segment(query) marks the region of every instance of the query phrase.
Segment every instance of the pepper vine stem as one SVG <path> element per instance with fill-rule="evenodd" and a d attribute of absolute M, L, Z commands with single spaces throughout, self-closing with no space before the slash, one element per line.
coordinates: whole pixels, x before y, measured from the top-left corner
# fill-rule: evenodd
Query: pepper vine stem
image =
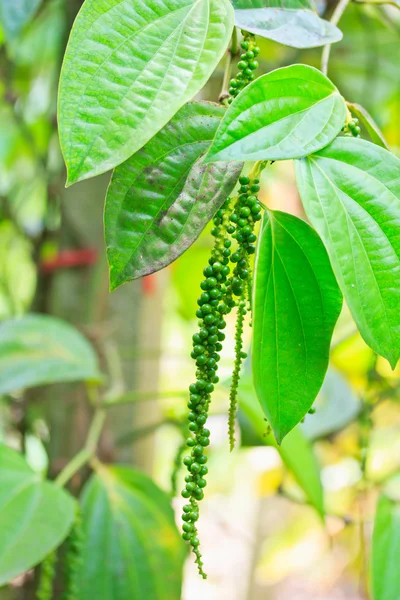
<path fill-rule="evenodd" d="M 105 409 L 101 407 L 97 407 L 94 414 L 88 433 L 84 447 L 77 453 L 61 472 L 55 480 L 55 484 L 60 487 L 64 487 L 77 472 L 91 461 L 91 460 L 95 455 L 100 437 L 103 430 L 106 417 L 106 413 Z"/>
<path fill-rule="evenodd" d="M 333 25 L 337 25 L 351 0 L 339 0 L 339 1 L 331 17 L 330 21 Z M 324 75 L 327 75 L 330 55 L 331 49 L 331 44 L 326 44 L 323 49 L 321 60 L 321 70 Z"/>

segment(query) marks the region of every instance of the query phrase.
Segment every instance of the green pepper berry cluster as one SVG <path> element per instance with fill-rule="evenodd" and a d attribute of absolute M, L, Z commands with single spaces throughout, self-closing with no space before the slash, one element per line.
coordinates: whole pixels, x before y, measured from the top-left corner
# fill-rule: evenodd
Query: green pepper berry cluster
<path fill-rule="evenodd" d="M 228 231 L 238 244 L 237 250 L 232 254 L 230 259 L 234 266 L 232 278 L 232 291 L 234 295 L 239 297 L 235 338 L 235 360 L 230 393 L 230 402 L 228 426 L 230 445 L 232 451 L 235 441 L 234 431 L 237 406 L 237 393 L 242 361 L 247 355 L 243 351 L 243 344 L 242 340 L 244 319 L 247 313 L 246 306 L 246 299 L 251 307 L 251 293 L 252 285 L 251 280 L 250 257 L 255 251 L 256 234 L 254 233 L 255 223 L 261 219 L 261 208 L 257 195 L 260 189 L 259 180 L 243 176 L 239 180 L 240 185 L 239 196 L 234 209 L 229 219 L 230 223 Z"/>
<path fill-rule="evenodd" d="M 353 120 L 348 121 L 345 125 L 342 130 L 347 135 L 349 135 L 355 137 L 359 137 L 361 132 L 361 128 L 359 126 L 359 120 L 356 118 L 351 119 Z"/>
<path fill-rule="evenodd" d="M 236 357 L 231 389 L 230 430 L 233 431 L 236 412 L 236 401 L 241 363 L 246 356 L 242 349 L 243 324 L 246 313 L 246 301 L 251 288 L 250 257 L 255 251 L 256 236 L 254 232 L 255 223 L 261 219 L 261 208 L 256 195 L 260 189 L 259 180 L 241 176 L 238 197 L 233 209 L 229 198 L 216 213 L 213 220 L 214 227 L 211 232 L 215 240 L 209 263 L 203 271 L 205 278 L 201 283 L 202 292 L 197 302 L 199 307 L 195 315 L 199 318 L 199 331 L 193 335 L 193 349 L 191 355 L 196 362 L 196 381 L 189 386 L 190 397 L 188 403 L 189 413 L 188 417 L 191 434 L 186 443 L 192 452 L 182 460 L 189 472 L 185 479 L 186 483 L 181 495 L 190 501 L 183 507 L 183 539 L 189 542 L 195 555 L 200 574 L 205 578 L 200 550 L 196 523 L 199 517 L 199 509 L 198 502 L 203 499 L 207 472 L 207 457 L 204 452 L 210 441 L 210 433 L 206 426 L 210 401 L 214 386 L 219 380 L 217 374 L 222 346 L 225 336 L 222 330 L 226 327 L 225 317 L 236 305 L 238 310 L 235 351 Z M 237 241 L 237 249 L 232 254 L 232 239 Z M 234 265 L 232 274 L 230 264 Z"/>
<path fill-rule="evenodd" d="M 38 587 L 36 592 L 36 596 L 37 600 L 52 600 L 53 596 L 53 584 L 55 577 L 56 573 L 57 555 L 55 551 L 53 551 L 45 558 L 40 567 L 40 575 Z"/>
<path fill-rule="evenodd" d="M 65 583 L 65 590 L 61 600 L 78 600 L 79 593 L 78 582 L 78 573 L 82 563 L 82 548 L 84 537 L 82 519 L 79 509 L 76 514 L 75 520 L 67 541 L 67 549 L 65 559 L 64 577 Z"/>
<path fill-rule="evenodd" d="M 254 71 L 258 68 L 259 64 L 257 60 L 255 60 L 260 51 L 260 50 L 256 43 L 255 36 L 251 34 L 243 31 L 244 39 L 241 43 L 241 47 L 243 51 L 237 66 L 238 66 L 239 72 L 230 82 L 228 103 L 230 104 L 243 88 L 254 79 L 255 75 Z"/>
<path fill-rule="evenodd" d="M 229 199 L 217 212 L 214 218 L 214 226 L 211 232 L 215 239 L 213 250 L 208 264 L 203 271 L 205 278 L 201 283 L 202 293 L 198 300 L 198 308 L 196 315 L 199 319 L 199 331 L 193 337 L 193 349 L 191 356 L 197 362 L 196 381 L 189 386 L 190 397 L 188 402 L 189 414 L 189 430 L 193 433 L 186 443 L 192 452 L 182 460 L 188 469 L 189 475 L 185 478 L 186 484 L 181 496 L 191 501 L 183 507 L 183 539 L 189 542 L 195 555 L 200 574 L 205 578 L 197 534 L 196 522 L 199 516 L 198 501 L 204 497 L 205 477 L 208 473 L 207 460 L 203 450 L 209 445 L 210 431 L 205 427 L 211 394 L 215 385 L 219 380 L 217 373 L 220 353 L 225 335 L 222 330 L 227 326 L 224 318 L 236 303 L 230 298 L 226 299 L 227 289 L 226 285 L 230 272 L 229 262 L 231 241 L 227 239 L 225 216 L 230 204 Z"/>

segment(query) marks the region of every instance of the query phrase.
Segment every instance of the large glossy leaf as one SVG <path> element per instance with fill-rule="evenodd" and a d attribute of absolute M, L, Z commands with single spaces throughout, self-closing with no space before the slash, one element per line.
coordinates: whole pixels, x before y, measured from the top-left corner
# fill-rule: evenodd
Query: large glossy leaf
<path fill-rule="evenodd" d="M 277 211 L 264 214 L 257 252 L 255 280 L 253 331 L 253 351 L 252 358 L 254 383 L 259 400 L 279 443 L 284 437 L 306 414 L 311 407 L 322 385 L 328 366 L 330 345 L 333 329 L 341 310 L 342 298 L 333 274 L 325 248 L 315 231 L 303 221 L 291 215 Z"/>
<path fill-rule="evenodd" d="M 60 141 L 67 166 L 69 184 L 99 174 L 121 163 L 138 150 L 165 125 L 183 104 L 189 100 L 202 88 L 226 50 L 233 27 L 234 13 L 229 0 L 86 0 L 75 22 L 65 56 L 60 82 L 59 107 Z"/>
<path fill-rule="evenodd" d="M 330 368 L 328 371 L 322 387 L 314 405 L 316 412 L 313 414 L 307 414 L 304 421 L 300 426 L 302 431 L 307 438 L 312 440 L 327 436 L 339 431 L 354 420 L 360 412 L 361 404 L 358 398 L 344 378 L 336 371 Z"/>
<path fill-rule="evenodd" d="M 290 432 L 279 447 L 272 434 L 266 434 L 266 424 L 264 415 L 260 407 L 251 377 L 245 373 L 241 379 L 239 387 L 239 420 L 243 445 L 264 445 L 276 447 L 286 467 L 293 475 L 308 500 L 316 509 L 322 517 L 324 513 L 323 491 L 320 476 L 320 469 L 311 445 L 298 426 Z"/>
<path fill-rule="evenodd" d="M 341 31 L 334 25 L 322 19 L 314 12 L 310 10 L 299 10 L 293 9 L 264 7 L 266 8 L 236 10 L 235 14 L 236 25 L 247 31 L 290 47 L 300 48 L 311 48 L 333 43 L 340 41 L 343 37 Z"/>
<path fill-rule="evenodd" d="M 337 136 L 345 122 L 346 109 L 344 101 L 335 86 L 318 70 L 309 66 L 299 64 L 275 70 L 257 79 L 245 88 L 232 103 L 222 121 L 206 159 L 210 162 L 236 160 L 279 160 L 305 156 L 325 146 Z"/>
<path fill-rule="evenodd" d="M 84 489 L 82 501 L 85 539 L 82 551 L 82 566 L 79 579 L 79 600 L 158 600 L 180 600 L 181 594 L 182 571 L 185 554 L 185 548 L 175 524 L 174 517 L 169 498 L 145 475 L 123 467 L 100 467 L 97 474 L 93 476 Z"/>
<path fill-rule="evenodd" d="M 67 535 L 73 523 L 76 508 L 74 499 L 65 491 L 51 483 L 45 481 L 29 467 L 21 455 L 5 446 L 0 445 L 0 559 L 0 586 L 41 562 L 48 553 L 61 544 Z"/>
<path fill-rule="evenodd" d="M 296 163 L 297 181 L 304 206 L 308 216 L 323 240 L 328 251 L 334 271 L 361 334 L 371 348 L 389 360 L 393 368 L 397 364 L 400 350 L 400 160 L 384 149 L 364 140 L 342 137 L 320 152 Z"/>
<path fill-rule="evenodd" d="M 400 504 L 393 501 L 383 495 L 379 498 L 375 520 L 372 543 L 372 559 L 371 563 L 372 587 L 372 594 L 373 600 L 398 600 L 400 597 L 400 571 L 398 567 L 400 560 Z"/>
<path fill-rule="evenodd" d="M 4 32 L 6 39 L 12 39 L 18 36 L 18 35 L 26 24 L 30 21 L 36 12 L 42 1 L 43 0 L 0 0 L 0 25 Z"/>
<path fill-rule="evenodd" d="M 105 214 L 105 231 L 112 289 L 125 282 L 156 271 L 171 263 L 193 243 L 212 216 L 229 195 L 239 176 L 242 164 L 237 162 L 226 165 L 203 165 L 203 157 L 210 145 L 225 110 L 222 106 L 204 102 L 187 104 L 175 116 L 146 146 L 115 170 L 107 195 Z"/>
<path fill-rule="evenodd" d="M 360 124 L 365 130 L 372 142 L 384 148 L 389 149 L 389 147 L 382 133 L 372 117 L 369 113 L 364 107 L 359 104 L 355 103 L 347 103 L 348 106 L 352 114 L 359 119 Z"/>
<path fill-rule="evenodd" d="M 101 376 L 98 366 L 96 354 L 87 340 L 75 329 L 66 323 L 55 318 L 42 315 L 31 314 L 22 318 L 3 322 L 0 326 L 0 393 L 7 393 L 30 387 L 58 382 L 76 381 L 80 380 L 93 381 L 101 381 Z"/>

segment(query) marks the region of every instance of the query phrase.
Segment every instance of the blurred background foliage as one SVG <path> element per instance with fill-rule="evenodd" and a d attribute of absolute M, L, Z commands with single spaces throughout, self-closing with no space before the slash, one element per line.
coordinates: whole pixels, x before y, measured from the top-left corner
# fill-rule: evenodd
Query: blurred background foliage
<path fill-rule="evenodd" d="M 65 173 L 57 136 L 56 106 L 59 71 L 68 34 L 81 2 L 77 0 L 37 0 L 20 20 L 14 17 L 11 0 L 0 0 L 1 30 L 0 43 L 0 319 L 4 322 L 29 312 L 50 314 L 75 325 L 92 343 L 105 376 L 103 395 L 109 406 L 100 451 L 101 459 L 135 466 L 152 477 L 163 490 L 180 489 L 183 475 L 175 470 L 176 457 L 185 433 L 186 392 L 193 371 L 190 350 L 199 285 L 212 242 L 206 230 L 183 257 L 162 273 L 134 282 L 109 295 L 102 222 L 103 201 L 107 175 L 64 190 Z M 330 370 L 314 411 L 277 449 L 254 395 L 247 363 L 240 389 L 240 448 L 229 455 L 226 431 L 227 387 L 221 384 L 212 408 L 209 486 L 199 527 L 209 580 L 200 581 L 191 562 L 186 567 L 182 599 L 271 600 L 358 600 L 369 598 L 369 553 L 376 500 L 383 489 L 391 500 L 400 500 L 400 439 L 399 368 L 394 372 L 364 344 L 345 308 L 335 333 Z M 332 49 L 329 75 L 348 101 L 362 104 L 379 124 L 392 150 L 400 156 L 400 11 L 394 6 L 352 2 L 340 23 L 345 38 Z M 87 388 L 80 383 L 65 383 L 18 393 L 4 393 L 0 398 L 0 442 L 23 451 L 34 468 L 55 477 L 84 442 L 91 412 Z M 262 201 L 272 207 L 299 214 L 300 209 L 291 163 L 277 163 L 264 172 Z M 262 72 L 298 61 L 319 66 L 320 49 L 301 51 L 260 39 Z M 0 600 L 32 598 L 33 574 L 28 573 L 0 591 Z M 221 370 L 227 380 L 233 354 L 234 322 L 229 322 Z M 203 98 L 215 100 L 221 87 L 222 64 L 204 91 Z M 77 494 L 89 475 L 85 472 L 74 478 L 71 489 Z M 333 6 L 319 1 L 318 12 L 329 16 Z M 85 497 L 88 505 L 95 486 L 93 482 Z M 173 503 L 179 514 L 179 492 Z"/>

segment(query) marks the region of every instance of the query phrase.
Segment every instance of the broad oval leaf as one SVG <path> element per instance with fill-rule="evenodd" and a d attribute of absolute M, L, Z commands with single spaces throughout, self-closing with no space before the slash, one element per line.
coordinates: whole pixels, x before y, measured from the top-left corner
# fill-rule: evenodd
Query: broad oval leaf
<path fill-rule="evenodd" d="M 186 550 L 176 527 L 169 497 L 163 492 L 145 475 L 125 467 L 100 467 L 90 480 L 83 491 L 82 503 L 84 530 L 84 541 L 82 551 L 82 565 L 78 582 L 78 600 L 111 600 L 179 600 L 181 595 L 182 571 Z"/>
<path fill-rule="evenodd" d="M 252 33 L 288 46 L 298 48 L 311 48 L 333 43 L 340 41 L 343 36 L 340 30 L 334 25 L 327 21 L 322 19 L 314 12 L 310 10 L 300 10 L 292 9 L 263 7 L 265 8 L 235 10 L 236 26 Z"/>
<path fill-rule="evenodd" d="M 320 235 L 328 251 L 337 279 L 361 334 L 366 342 L 374 351 L 388 359 L 393 368 L 397 363 L 400 353 L 400 160 L 384 149 L 364 140 L 345 137 L 340 137 L 329 146 L 316 154 L 296 163 L 296 174 L 301 197 L 308 217 Z"/>
<path fill-rule="evenodd" d="M 327 253 L 317 234 L 308 224 L 294 216 L 276 211 L 264 214 L 257 252 L 255 278 L 253 332 L 253 379 L 259 400 L 279 443 L 292 428 L 305 416 L 312 405 L 322 385 L 328 366 L 331 337 L 342 306 L 342 298 L 330 265 Z"/>
<path fill-rule="evenodd" d="M 99 370 L 96 354 L 90 344 L 78 331 L 68 324 L 56 318 L 37 314 L 31 314 L 19 319 L 7 321 L 0 324 L 0 394 L 9 393 L 26 388 L 58 382 L 64 382 L 84 380 L 101 382 L 102 377 Z"/>
<path fill-rule="evenodd" d="M 68 184 L 102 173 L 121 163 L 138 150 L 189 100 L 203 87 L 225 51 L 231 35 L 234 21 L 234 12 L 229 0 L 121 0 L 86 0 L 75 22 L 67 49 L 60 79 L 59 111 L 60 140 L 68 172 Z"/>
<path fill-rule="evenodd" d="M 365 108 L 359 104 L 355 103 L 347 103 L 348 106 L 352 114 L 359 119 L 361 127 L 365 129 L 368 135 L 372 142 L 384 148 L 389 150 L 389 147 L 381 131 L 376 123 L 373 118 Z"/>
<path fill-rule="evenodd" d="M 17 37 L 26 24 L 32 19 L 43 0 L 0 0 L 0 25 L 4 32 L 6 39 L 10 40 Z"/>
<path fill-rule="evenodd" d="M 236 183 L 242 167 L 242 163 L 232 163 L 228 165 L 203 165 L 203 157 L 210 145 L 221 119 L 225 112 L 224 108 L 215 104 L 203 102 L 186 104 L 165 127 L 143 148 L 115 170 L 108 191 L 105 212 L 105 232 L 112 290 L 125 282 L 156 271 L 168 265 L 186 250 L 197 238 L 209 220 L 226 199 Z"/>
<path fill-rule="evenodd" d="M 0 531 L 0 585 L 8 582 L 41 562 L 47 554 L 60 545 L 68 534 L 74 520 L 76 508 L 76 502 L 67 492 L 50 482 L 43 481 L 41 477 L 31 469 L 20 454 L 0 444 Z"/>
<path fill-rule="evenodd" d="M 286 437 L 281 445 L 277 445 L 274 436 L 266 433 L 266 422 L 255 392 L 254 386 L 250 376 L 245 373 L 241 378 L 238 391 L 239 403 L 239 422 L 241 429 L 241 437 L 242 445 L 263 445 L 275 447 L 279 453 L 284 464 L 292 474 L 308 500 L 322 517 L 324 513 L 324 505 L 323 490 L 320 475 L 320 468 L 312 446 L 298 426 L 294 428 Z"/>
<path fill-rule="evenodd" d="M 275 70 L 258 78 L 245 88 L 232 103 L 222 121 L 206 159 L 207 162 L 238 160 L 282 160 L 305 156 L 327 145 L 337 136 L 344 124 L 346 112 L 345 102 L 334 85 L 318 70 L 310 66 L 298 64 Z"/>
<path fill-rule="evenodd" d="M 400 587 L 400 572 L 399 568 L 400 554 L 400 504 L 391 500 L 382 494 L 378 502 L 373 531 L 372 544 L 371 577 L 373 600 L 398 600 Z"/>

